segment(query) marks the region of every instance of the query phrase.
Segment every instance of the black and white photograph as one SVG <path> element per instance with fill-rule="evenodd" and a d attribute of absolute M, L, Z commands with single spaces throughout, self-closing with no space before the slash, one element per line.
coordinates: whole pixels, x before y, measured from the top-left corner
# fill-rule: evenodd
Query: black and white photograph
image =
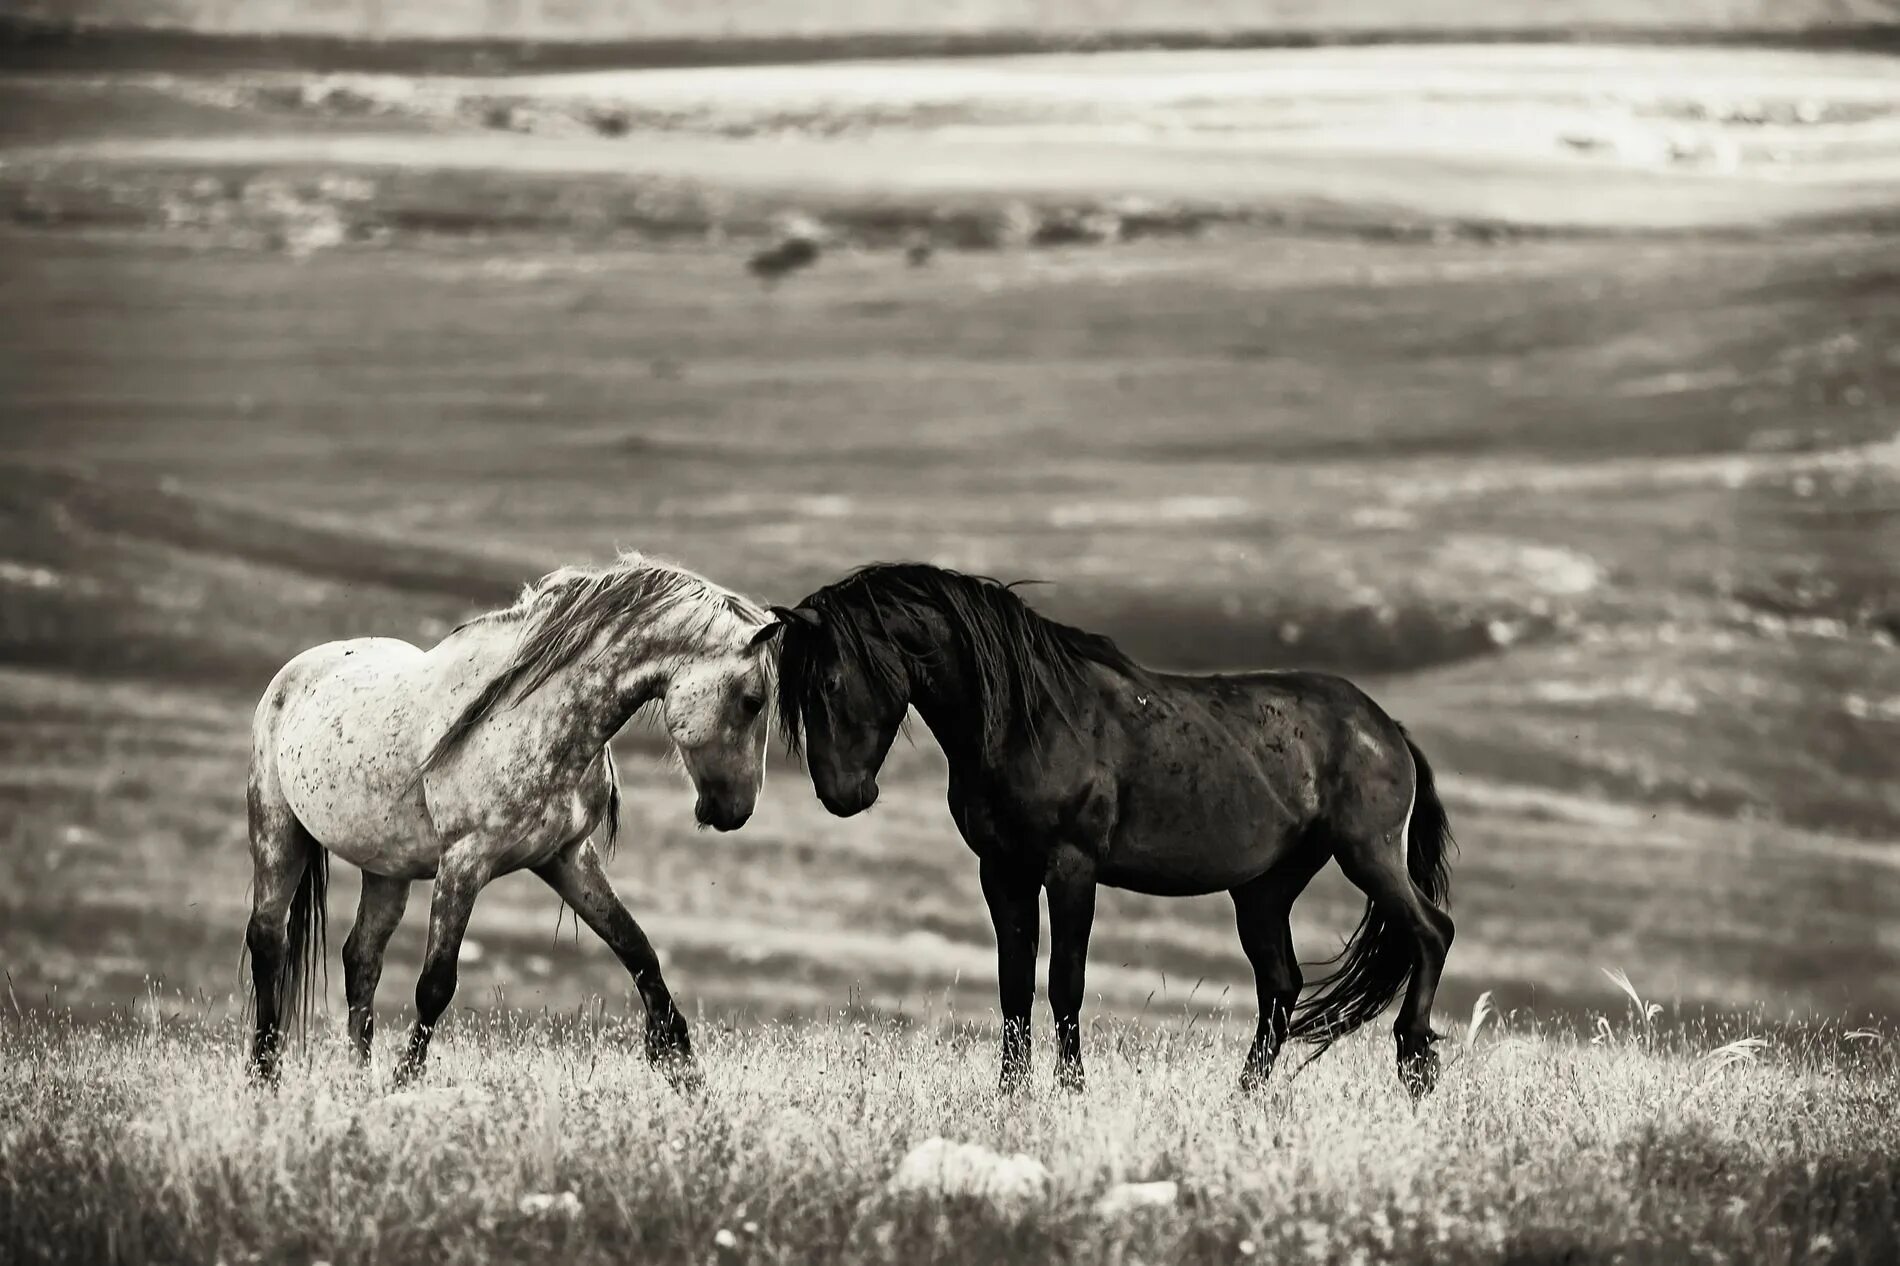
<path fill-rule="evenodd" d="M 2 1266 L 1891 1266 L 1900 1261 L 1900 1 L 1864 0 L 8 0 L 0 22 L 0 1256 Z"/>

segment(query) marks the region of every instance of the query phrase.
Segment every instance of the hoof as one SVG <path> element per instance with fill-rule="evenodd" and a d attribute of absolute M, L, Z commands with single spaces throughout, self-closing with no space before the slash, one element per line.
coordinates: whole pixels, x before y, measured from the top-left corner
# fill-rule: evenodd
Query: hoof
<path fill-rule="evenodd" d="M 683 1020 L 676 1016 L 670 1021 L 649 1022 L 644 1034 L 644 1050 L 649 1063 L 657 1068 L 670 1061 L 692 1061 L 693 1055 L 689 1032 Z"/>
<path fill-rule="evenodd" d="M 1086 1089 L 1086 1078 L 1083 1066 L 1079 1063 L 1059 1063 L 1055 1071 L 1055 1084 L 1059 1090 L 1069 1093 L 1080 1093 Z"/>
<path fill-rule="evenodd" d="M 1029 1081 L 1029 1069 L 1025 1064 L 1006 1063 L 999 1074 L 998 1083 L 999 1094 L 1010 1096 L 1022 1094 L 1027 1090 Z"/>
<path fill-rule="evenodd" d="M 694 1056 L 688 1030 L 683 1020 L 676 1015 L 669 1021 L 650 1023 L 645 1032 L 645 1053 L 650 1066 L 660 1073 L 673 1089 L 683 1094 L 694 1094 L 704 1087 L 704 1076 Z"/>
<path fill-rule="evenodd" d="M 690 1054 L 674 1054 L 652 1062 L 654 1067 L 674 1091 L 686 1096 L 697 1096 L 705 1087 L 705 1076 L 700 1066 Z"/>
<path fill-rule="evenodd" d="M 248 1074 L 251 1084 L 263 1088 L 276 1089 L 279 1083 L 282 1052 L 281 1035 L 273 1032 L 259 1035 L 252 1045 Z"/>
<path fill-rule="evenodd" d="M 1440 1070 L 1439 1057 L 1427 1038 L 1414 1041 L 1401 1041 L 1398 1059 L 1398 1070 L 1401 1081 L 1413 1099 L 1418 1100 L 1432 1092 L 1437 1083 Z"/>
<path fill-rule="evenodd" d="M 1238 1084 L 1239 1092 L 1244 1095 L 1253 1095 L 1263 1090 L 1267 1084 L 1278 1057 L 1279 1049 L 1277 1044 L 1268 1049 L 1264 1043 L 1256 1042 L 1243 1063 Z"/>

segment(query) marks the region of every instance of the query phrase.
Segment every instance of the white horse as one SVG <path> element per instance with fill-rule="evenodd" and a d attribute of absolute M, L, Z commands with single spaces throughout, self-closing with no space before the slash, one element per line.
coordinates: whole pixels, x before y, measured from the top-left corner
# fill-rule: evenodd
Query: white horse
<path fill-rule="evenodd" d="M 455 991 L 459 949 L 477 892 L 498 875 L 529 868 L 611 947 L 629 971 L 646 1007 L 646 1055 L 676 1086 L 698 1081 L 686 1024 L 674 1005 L 649 941 L 612 889 L 591 837 L 604 819 L 612 846 L 620 799 L 609 742 L 641 706 L 658 701 L 668 734 L 696 788 L 698 824 L 731 831 L 747 821 L 762 785 L 772 657 L 760 650 L 779 628 L 757 605 L 682 568 L 630 553 L 605 569 L 562 568 L 528 587 L 513 606 L 464 623 L 428 652 L 396 639 L 368 638 L 323 644 L 299 655 L 278 672 L 256 709 L 247 791 L 255 896 L 246 935 L 255 995 L 254 1071 L 268 1082 L 276 1079 L 285 1001 L 309 1014 L 309 977 L 324 955 L 328 853 L 363 870 L 362 901 L 343 950 L 350 1033 L 358 1060 L 369 1060 L 373 1004 L 387 942 L 404 913 L 410 882 L 434 877 L 427 948 L 416 992 L 417 1019 L 397 1079 L 408 1082 L 423 1069 L 431 1033 Z"/>

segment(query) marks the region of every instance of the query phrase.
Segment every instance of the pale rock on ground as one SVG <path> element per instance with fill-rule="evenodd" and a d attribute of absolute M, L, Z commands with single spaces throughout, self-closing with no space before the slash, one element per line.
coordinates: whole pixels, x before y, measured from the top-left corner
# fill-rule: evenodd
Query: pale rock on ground
<path fill-rule="evenodd" d="M 1094 1209 L 1097 1216 L 1104 1219 L 1118 1218 L 1140 1209 L 1172 1207 L 1180 1196 L 1178 1183 L 1171 1180 L 1146 1182 L 1124 1182 L 1111 1187 L 1095 1202 Z"/>
<path fill-rule="evenodd" d="M 459 1110 L 479 1112 L 492 1104 L 492 1095 L 478 1087 L 448 1085 L 395 1091 L 371 1102 L 367 1111 L 381 1115 L 392 1115 L 413 1110 L 438 1112 Z"/>
<path fill-rule="evenodd" d="M 559 1193 L 532 1193 L 521 1196 L 517 1207 L 523 1215 L 537 1217 L 576 1218 L 582 1213 L 583 1207 L 576 1193 L 571 1190 L 566 1190 Z"/>
<path fill-rule="evenodd" d="M 886 1191 L 893 1195 L 973 1196 L 998 1205 L 1018 1205 L 1038 1200 L 1046 1196 L 1051 1174 L 1044 1164 L 1022 1153 L 1006 1156 L 978 1144 L 960 1143 L 936 1136 L 916 1146 L 903 1158 L 887 1182 Z"/>

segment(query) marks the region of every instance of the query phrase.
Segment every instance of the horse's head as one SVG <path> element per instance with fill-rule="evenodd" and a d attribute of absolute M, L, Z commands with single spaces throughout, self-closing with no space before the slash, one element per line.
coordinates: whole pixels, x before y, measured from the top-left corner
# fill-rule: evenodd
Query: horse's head
<path fill-rule="evenodd" d="M 804 747 L 814 787 L 825 807 L 838 816 L 854 816 L 877 801 L 877 775 L 913 703 L 953 763 L 977 761 L 994 769 L 1012 759 L 1012 743 L 1040 744 L 1048 725 L 1073 725 L 1091 696 L 1095 666 L 1131 676 L 1142 671 L 1109 640 L 1044 618 L 1029 608 L 1009 584 L 924 563 L 872 563 L 813 593 L 793 608 L 771 608 L 783 627 L 778 680 L 779 718 L 791 748 Z"/>
<path fill-rule="evenodd" d="M 695 817 L 699 824 L 721 831 L 735 830 L 749 819 L 764 780 L 764 746 L 768 732 L 767 709 L 771 694 L 770 661 L 762 646 L 780 631 L 775 623 L 743 630 L 740 638 L 726 646 L 714 646 L 678 663 L 670 674 L 662 702 L 666 730 L 696 788 Z"/>
<path fill-rule="evenodd" d="M 890 642 L 886 629 L 867 629 L 837 616 L 827 616 L 811 605 L 772 609 L 785 630 L 779 665 L 781 721 L 793 746 L 803 746 L 815 791 L 828 812 L 847 818 L 872 807 L 879 795 L 877 775 L 903 723 L 910 701 L 910 686 L 901 651 Z"/>

